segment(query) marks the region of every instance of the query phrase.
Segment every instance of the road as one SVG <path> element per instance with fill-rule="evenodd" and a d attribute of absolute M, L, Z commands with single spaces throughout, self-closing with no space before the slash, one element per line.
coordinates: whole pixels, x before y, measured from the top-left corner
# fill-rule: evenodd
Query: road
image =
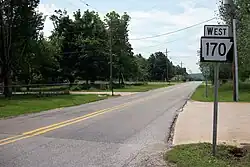
<path fill-rule="evenodd" d="M 147 153 L 153 152 L 155 147 L 164 145 L 169 134 L 169 130 L 177 111 L 183 106 L 190 95 L 200 83 L 196 82 L 190 82 L 169 87 L 122 97 L 113 98 L 93 103 L 67 108 L 58 109 L 30 115 L 4 120 L 0 120 L 0 166 L 3 167 L 91 167 L 99 167 L 142 166 L 139 161 L 141 161 L 140 157 Z"/>

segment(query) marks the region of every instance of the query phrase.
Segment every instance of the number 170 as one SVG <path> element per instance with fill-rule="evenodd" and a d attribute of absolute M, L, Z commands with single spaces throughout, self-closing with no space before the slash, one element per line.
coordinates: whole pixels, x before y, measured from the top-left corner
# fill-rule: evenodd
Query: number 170
<path fill-rule="evenodd" d="M 215 56 L 215 53 L 216 49 L 217 49 L 220 56 L 225 56 L 226 52 L 226 45 L 223 43 L 218 43 L 220 44 L 212 42 L 211 43 L 209 42 L 206 43 L 207 49 L 206 55 L 209 56 L 210 50 L 212 50 L 212 56 Z"/>

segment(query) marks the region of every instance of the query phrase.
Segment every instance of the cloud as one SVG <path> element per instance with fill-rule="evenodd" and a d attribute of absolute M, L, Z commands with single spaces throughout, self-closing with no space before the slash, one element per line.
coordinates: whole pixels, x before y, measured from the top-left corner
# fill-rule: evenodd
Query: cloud
<path fill-rule="evenodd" d="M 197 1 L 193 0 L 181 0 L 177 5 L 182 9 L 181 12 L 175 13 L 167 12 L 169 11 L 155 10 L 155 9 L 147 12 L 143 11 L 133 11 L 128 13 L 132 17 L 130 27 L 130 39 L 151 36 L 168 32 L 184 28 L 215 17 L 215 5 L 212 7 L 202 7 L 201 5 L 197 6 Z M 196 63 L 198 62 L 198 58 L 196 55 L 197 49 L 199 49 L 200 43 L 200 38 L 203 34 L 203 27 L 205 24 L 174 34 L 157 38 L 144 40 L 130 40 L 133 47 L 135 53 L 142 53 L 146 58 L 152 53 L 158 51 L 165 51 L 166 48 L 171 51 L 169 54 L 172 57 L 178 62 L 183 61 L 186 66 L 194 72 L 199 72 L 199 69 Z M 215 24 L 217 23 L 216 19 L 206 24 Z M 146 47 L 149 46 L 156 45 L 161 43 L 163 44 L 155 47 Z M 213 0 L 210 2 L 216 4 L 216 0 Z M 167 43 L 170 41 L 176 41 L 172 43 Z"/>
<path fill-rule="evenodd" d="M 43 13 L 47 17 L 44 23 L 44 31 L 43 29 L 45 37 L 47 37 L 51 35 L 51 32 L 54 28 L 52 21 L 50 20 L 50 16 L 54 14 L 55 14 L 55 10 L 59 10 L 59 9 L 63 10 L 66 8 L 60 8 L 54 4 L 46 4 L 40 3 L 38 7 L 38 11 Z M 67 9 L 69 17 L 72 18 L 73 18 L 73 10 L 69 9 Z"/>
<path fill-rule="evenodd" d="M 219 0 L 210 0 L 209 2 L 206 0 L 174 0 L 173 6 L 167 5 L 162 9 L 153 8 L 150 10 L 144 10 L 128 11 L 128 13 L 131 17 L 131 21 L 129 27 L 129 35 L 130 39 L 146 37 L 164 33 L 184 28 L 188 26 L 193 25 L 208 19 L 215 17 L 216 2 Z M 200 45 L 200 38 L 203 34 L 203 24 L 193 28 L 170 35 L 144 40 L 130 40 L 135 53 L 142 53 L 143 57 L 148 57 L 152 53 L 159 51 L 165 52 L 166 48 L 170 51 L 169 56 L 172 57 L 174 62 L 179 63 L 183 61 L 185 66 L 186 66 L 194 72 L 199 72 L 198 66 L 195 64 L 199 61 L 196 53 Z M 53 14 L 55 9 L 62 8 L 66 8 L 70 15 L 78 8 L 71 9 L 67 7 L 71 4 L 60 3 L 56 0 L 51 0 L 50 4 L 39 4 L 39 11 L 40 11 L 47 15 Z M 44 27 L 45 36 L 49 36 L 51 31 L 53 29 L 53 25 L 48 18 L 45 22 L 45 29 Z M 217 20 L 215 20 L 205 24 L 216 24 Z M 105 10 L 105 6 L 97 8 L 102 11 Z M 99 13 L 102 19 L 104 17 L 104 13 Z M 129 0 L 133 3 L 138 2 L 134 0 Z M 107 6 L 113 6 L 109 3 L 106 3 Z M 164 2 L 161 0 L 159 4 Z M 82 7 L 87 7 L 82 4 Z M 147 6 L 148 9 L 151 6 Z"/>
<path fill-rule="evenodd" d="M 46 17 L 47 15 L 47 17 L 44 23 L 44 31 L 43 29 L 45 37 L 48 37 L 51 33 L 51 32 L 53 29 L 54 28 L 52 22 L 51 22 L 49 17 L 53 14 L 55 13 L 53 12 L 57 9 L 58 9 L 55 4 L 41 4 L 43 3 L 39 4 L 38 9 L 38 11 L 43 13 Z"/>

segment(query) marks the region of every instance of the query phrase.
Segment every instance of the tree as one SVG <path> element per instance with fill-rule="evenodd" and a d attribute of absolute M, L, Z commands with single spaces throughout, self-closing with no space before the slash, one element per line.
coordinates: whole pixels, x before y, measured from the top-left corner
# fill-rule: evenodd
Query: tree
<path fill-rule="evenodd" d="M 78 70 L 76 65 L 79 61 L 79 55 L 81 51 L 77 48 L 75 40 L 77 39 L 77 34 L 75 34 L 75 27 L 72 19 L 70 19 L 68 13 L 67 15 L 67 11 L 56 10 L 55 12 L 56 14 L 51 16 L 50 19 L 52 20 L 54 27 L 54 29 L 50 38 L 53 40 L 58 41 L 60 48 L 61 53 L 60 60 L 59 60 L 62 71 L 61 71 L 63 78 L 68 79 L 71 84 L 74 83 L 75 80 L 77 76 L 77 72 Z"/>
<path fill-rule="evenodd" d="M 4 90 L 4 95 L 9 98 L 12 94 L 11 89 L 13 73 L 15 73 L 17 68 L 23 60 L 28 58 L 31 54 L 31 49 L 32 41 L 37 40 L 39 36 L 40 32 L 43 28 L 43 23 L 44 19 L 41 13 L 37 13 L 36 9 L 39 3 L 39 0 L 28 0 L 24 1 L 16 0 L 0 0 L 0 25 L 1 29 L 0 34 L 1 39 L 0 46 L 1 53 L 0 58 L 1 74 L 0 78 L 2 78 L 5 87 Z"/>
<path fill-rule="evenodd" d="M 137 81 L 147 81 L 149 78 L 149 72 L 148 74 L 149 69 L 149 65 L 147 59 L 146 59 L 140 54 L 136 55 L 135 54 L 135 58 L 137 69 L 137 73 L 135 73 L 136 75 L 136 77 L 135 77 Z"/>
<path fill-rule="evenodd" d="M 93 82 L 98 79 L 104 79 L 108 77 L 108 41 L 107 43 L 108 35 L 104 24 L 97 13 L 86 10 L 82 16 L 80 11 L 77 11 L 74 15 L 75 19 L 74 22 L 76 27 L 77 27 L 76 31 L 81 32 L 78 36 L 76 41 L 76 45 L 81 49 L 82 54 L 80 54 L 79 61 L 79 73 L 81 77 L 88 81 L 89 79 Z"/>
<path fill-rule="evenodd" d="M 119 83 L 123 82 L 123 78 L 129 78 L 133 73 L 135 68 L 133 68 L 135 64 L 133 60 L 134 59 L 131 44 L 129 43 L 128 34 L 128 29 L 130 18 L 127 14 L 128 13 L 125 13 L 121 16 L 117 13 L 113 11 L 113 12 L 108 13 L 105 18 L 105 21 L 108 29 L 109 37 L 111 38 L 113 58 L 114 76 L 118 77 L 119 81 Z"/>
<path fill-rule="evenodd" d="M 242 81 L 250 77 L 250 62 L 249 58 L 250 48 L 250 4 L 249 0 L 235 0 L 234 3 L 234 7 L 235 5 L 234 11 L 230 12 L 226 12 L 229 11 L 224 7 L 222 3 L 219 7 L 220 11 L 220 15 L 223 21 L 224 21 L 228 24 L 230 24 L 232 15 L 236 15 L 235 16 L 237 20 L 237 40 L 238 44 L 239 72 L 239 76 Z"/>
<path fill-rule="evenodd" d="M 55 26 L 55 28 L 51 38 L 54 39 L 60 39 L 59 41 L 62 54 L 60 61 L 60 65 L 63 73 L 66 79 L 67 78 L 72 84 L 77 77 L 83 79 L 84 79 L 88 82 L 90 79 L 93 83 L 97 79 L 103 79 L 107 78 L 108 74 L 108 45 L 107 41 L 108 35 L 104 23 L 96 12 L 87 10 L 82 14 L 80 10 L 74 12 L 74 20 L 70 19 L 66 11 L 62 12 L 63 11 L 59 10 L 51 18 Z"/>
<path fill-rule="evenodd" d="M 186 74 L 186 70 L 185 69 L 178 66 L 175 67 L 173 64 L 167 57 L 164 53 L 160 52 L 156 52 L 150 56 L 148 60 L 149 68 L 149 72 L 150 80 L 162 80 L 162 81 L 166 79 L 166 80 L 170 80 L 172 78 L 177 74 L 178 75 L 184 75 Z"/>
<path fill-rule="evenodd" d="M 38 45 L 37 54 L 36 52 L 38 59 L 37 57 L 38 70 L 41 77 L 41 82 L 44 83 L 51 83 L 58 82 L 62 81 L 62 78 L 60 76 L 60 67 L 59 60 L 61 55 L 60 54 L 60 49 L 55 41 L 50 40 L 42 38 L 38 41 Z"/>

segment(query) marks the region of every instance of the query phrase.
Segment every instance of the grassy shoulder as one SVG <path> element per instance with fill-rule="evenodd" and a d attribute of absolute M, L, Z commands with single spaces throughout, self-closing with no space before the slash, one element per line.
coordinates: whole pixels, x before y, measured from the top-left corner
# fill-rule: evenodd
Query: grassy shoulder
<path fill-rule="evenodd" d="M 125 85 L 124 87 L 120 88 L 114 88 L 114 91 L 117 92 L 144 92 L 155 89 L 162 88 L 170 86 L 177 84 L 178 83 L 147 83 L 149 84 L 133 85 Z M 80 86 L 77 86 L 77 89 L 74 89 L 73 87 L 72 91 L 77 91 L 94 92 L 110 92 L 110 90 L 108 89 L 102 89 L 92 88 L 85 90 L 87 89 L 81 89 Z"/>
<path fill-rule="evenodd" d="M 148 84 L 137 86 L 125 86 L 124 88 L 118 89 L 114 89 L 114 91 L 119 92 L 144 92 L 155 89 L 167 87 L 175 84 L 161 83 L 159 84 Z"/>
<path fill-rule="evenodd" d="M 15 116 L 32 113 L 35 113 L 43 111 L 57 108 L 66 107 L 83 104 L 92 102 L 105 99 L 109 97 L 107 96 L 89 95 L 62 95 L 47 97 L 37 97 L 30 95 L 17 95 L 19 96 L 14 96 L 10 99 L 0 98 L 0 118 L 4 118 L 8 117 Z"/>
<path fill-rule="evenodd" d="M 166 153 L 165 158 L 165 160 L 169 163 L 175 164 L 178 167 L 249 167 L 250 165 L 250 153 L 246 151 L 242 156 L 236 156 L 236 154 L 235 150 L 239 150 L 234 147 L 230 146 L 220 145 L 216 148 L 218 148 L 217 156 L 213 157 L 211 153 L 212 147 L 212 145 L 207 143 L 199 143 L 201 144 L 196 144 L 182 145 L 174 147 L 173 149 Z"/>
<path fill-rule="evenodd" d="M 208 97 L 205 97 L 205 90 L 206 88 L 204 84 L 201 84 L 196 90 L 192 96 L 192 100 L 206 102 L 212 102 L 214 99 L 214 88 L 211 84 L 209 85 L 208 86 Z M 233 88 L 232 84 L 228 83 L 226 84 L 224 84 L 219 87 L 219 101 L 222 102 L 232 102 L 233 100 Z M 239 88 L 239 98 L 241 102 L 250 102 L 250 83 L 240 83 Z"/>

